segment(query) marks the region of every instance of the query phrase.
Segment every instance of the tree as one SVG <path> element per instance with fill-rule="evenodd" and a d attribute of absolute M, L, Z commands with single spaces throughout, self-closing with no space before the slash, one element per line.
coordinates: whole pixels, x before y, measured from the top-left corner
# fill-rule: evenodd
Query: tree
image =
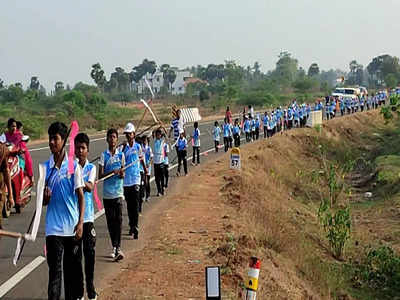
<path fill-rule="evenodd" d="M 295 88 L 297 92 L 301 93 L 305 93 L 310 90 L 314 87 L 315 83 L 312 79 L 305 77 L 304 78 L 300 78 L 296 80 L 293 84 L 294 89 Z"/>
<path fill-rule="evenodd" d="M 261 70 L 260 72 L 261 64 L 260 66 L 259 62 L 256 61 L 253 66 L 253 71 L 255 76 L 257 77 L 261 74 Z"/>
<path fill-rule="evenodd" d="M 320 71 L 319 67 L 317 63 L 312 63 L 309 68 L 308 71 L 308 76 L 312 77 L 315 76 L 319 75 Z"/>
<path fill-rule="evenodd" d="M 285 51 L 284 51 L 279 54 L 278 58 L 279 58 L 276 64 L 276 68 L 273 73 L 273 75 L 277 80 L 278 83 L 282 85 L 286 86 L 290 85 L 293 81 L 295 81 L 298 69 L 298 63 L 297 59 L 292 58 L 290 53 Z"/>
<path fill-rule="evenodd" d="M 114 72 L 111 75 L 110 80 L 114 80 L 117 84 L 117 87 L 118 91 L 127 91 L 129 88 L 130 77 L 128 73 L 126 73 L 124 69 L 120 67 L 116 67 Z"/>
<path fill-rule="evenodd" d="M 233 60 L 229 60 L 225 61 L 224 79 L 226 79 L 227 84 L 230 85 L 237 85 L 241 83 L 244 77 L 245 72 L 244 68 L 236 64 L 237 63 Z"/>
<path fill-rule="evenodd" d="M 166 72 L 166 78 L 165 78 L 169 86 L 170 91 L 172 94 L 172 85 L 175 81 L 177 76 L 175 71 L 172 69 L 168 69 Z"/>
<path fill-rule="evenodd" d="M 356 60 L 352 60 L 349 64 L 350 73 L 348 75 L 348 79 L 347 77 L 346 83 L 350 85 L 361 85 L 363 84 L 364 76 L 364 72 L 363 65 L 359 64 Z"/>
<path fill-rule="evenodd" d="M 393 57 L 387 54 L 385 54 L 374 58 L 367 67 L 368 72 L 371 76 L 372 82 L 379 86 L 384 82 L 387 75 L 389 74 L 393 74 L 397 77 L 399 77 L 400 69 L 399 60 L 397 57 Z"/>
<path fill-rule="evenodd" d="M 155 61 L 151 61 L 147 59 L 144 59 L 142 63 L 142 68 L 143 68 L 145 72 L 144 74 L 148 73 L 152 75 L 156 72 L 157 68 L 157 65 Z"/>
<path fill-rule="evenodd" d="M 4 87 L 4 82 L 0 77 L 0 89 L 3 89 Z"/>
<path fill-rule="evenodd" d="M 64 83 L 60 81 L 57 81 L 55 84 L 55 90 L 56 94 L 64 90 Z"/>
<path fill-rule="evenodd" d="M 358 64 L 356 60 L 352 60 L 349 64 L 350 71 L 351 73 L 355 73 L 356 70 L 358 66 Z"/>
<path fill-rule="evenodd" d="M 395 74 L 389 73 L 391 74 L 387 74 L 385 78 L 385 83 L 388 88 L 392 89 L 396 87 L 399 81 L 398 80 L 398 79 Z"/>
<path fill-rule="evenodd" d="M 34 90 L 38 90 L 40 86 L 40 81 L 39 83 L 38 77 L 34 76 L 32 78 L 31 76 L 30 89 Z"/>
<path fill-rule="evenodd" d="M 97 63 L 92 65 L 92 69 L 90 75 L 91 77 L 99 88 L 104 91 L 104 87 L 106 82 L 106 78 L 104 74 L 104 71 L 101 66 L 100 63 Z"/>

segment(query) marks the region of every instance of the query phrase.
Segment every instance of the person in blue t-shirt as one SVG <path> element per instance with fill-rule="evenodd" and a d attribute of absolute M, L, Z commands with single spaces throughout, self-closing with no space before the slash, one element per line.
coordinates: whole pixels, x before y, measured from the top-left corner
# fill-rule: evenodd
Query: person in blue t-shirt
<path fill-rule="evenodd" d="M 49 268 L 48 299 L 60 299 L 61 295 L 61 285 L 62 277 L 64 277 L 64 283 L 65 299 L 78 299 L 81 292 L 82 278 L 77 275 L 81 269 L 81 255 L 78 250 L 80 246 L 83 230 L 85 203 L 83 189 L 84 185 L 81 168 L 75 160 L 73 165 L 74 171 L 73 175 L 68 173 L 68 158 L 63 146 L 68 134 L 68 129 L 66 125 L 60 122 L 56 122 L 51 124 L 48 130 L 50 150 L 52 154 L 49 160 L 44 163 L 46 171 L 46 184 L 43 197 L 43 204 L 47 206 L 45 229 L 46 239 L 47 261 Z"/>
<path fill-rule="evenodd" d="M 144 156 L 144 160 L 146 168 L 145 175 L 145 190 L 146 194 L 145 201 L 149 201 L 150 197 L 151 187 L 150 183 L 151 171 L 151 166 L 153 159 L 153 153 L 151 148 L 149 144 L 150 140 L 148 136 L 144 136 L 143 139 L 142 149 Z"/>
<path fill-rule="evenodd" d="M 165 151 L 164 146 L 165 142 L 163 138 L 162 137 L 162 132 L 160 128 L 159 128 L 155 131 L 154 150 L 154 173 L 157 190 L 157 196 L 163 196 L 164 194 L 164 165 Z"/>
<path fill-rule="evenodd" d="M 168 188 L 169 174 L 169 157 L 168 157 L 170 150 L 169 144 L 166 141 L 164 144 L 164 158 L 163 162 L 164 176 L 164 189 L 166 189 Z M 163 139 L 167 138 L 166 137 L 165 133 L 164 135 L 163 133 Z"/>
<path fill-rule="evenodd" d="M 130 166 L 125 170 L 125 174 L 123 182 L 124 197 L 127 204 L 127 210 L 129 222 L 129 235 L 133 236 L 133 239 L 138 239 L 139 228 L 138 224 L 139 220 L 139 204 L 141 203 L 140 192 L 140 186 L 142 178 L 140 166 L 145 169 L 143 154 L 141 145 L 136 142 L 135 126 L 131 123 L 127 123 L 124 129 L 126 140 L 119 150 L 124 154 L 125 164 Z"/>
<path fill-rule="evenodd" d="M 229 150 L 227 149 L 232 147 L 232 131 L 231 124 L 228 123 L 226 118 L 225 117 L 223 127 L 224 145 L 224 149 L 226 153 Z"/>
<path fill-rule="evenodd" d="M 260 124 L 260 120 L 258 115 L 255 120 L 255 139 L 258 140 L 259 138 Z"/>
<path fill-rule="evenodd" d="M 256 129 L 256 125 L 255 118 L 252 116 L 250 116 L 251 133 L 252 141 L 255 141 Z"/>
<path fill-rule="evenodd" d="M 96 299 L 97 296 L 94 285 L 95 248 L 96 240 L 96 234 L 94 226 L 94 214 L 93 191 L 96 178 L 96 166 L 88 161 L 89 147 L 89 137 L 84 133 L 80 133 L 74 138 L 75 150 L 75 155 L 79 164 L 82 169 L 82 174 L 85 186 L 84 187 L 85 208 L 82 239 L 85 268 L 85 274 L 87 297 L 91 300 Z M 76 275 L 82 277 L 79 281 L 81 283 L 80 287 L 81 291 L 78 298 L 79 299 L 83 298 L 84 294 L 83 276 L 82 267 Z M 78 253 L 82 254 L 82 249 L 80 248 Z"/>
<path fill-rule="evenodd" d="M 220 129 L 218 121 L 215 121 L 214 126 L 212 133 L 215 147 L 215 152 L 217 153 L 219 149 L 220 138 L 221 132 L 221 127 Z"/>
<path fill-rule="evenodd" d="M 240 131 L 241 131 L 239 123 L 239 119 L 235 119 L 233 129 L 232 128 L 233 133 L 234 145 L 236 147 L 240 147 Z"/>
<path fill-rule="evenodd" d="M 198 122 L 194 122 L 194 128 L 192 136 L 193 146 L 193 147 L 192 166 L 196 165 L 196 155 L 197 157 L 197 164 L 200 164 L 200 130 L 198 127 Z M 229 110 L 229 107 L 228 108 Z"/>
<path fill-rule="evenodd" d="M 250 142 L 251 140 L 251 124 L 248 116 L 245 116 L 244 122 L 243 125 L 243 129 L 245 133 L 246 141 L 246 142 Z"/>
<path fill-rule="evenodd" d="M 109 233 L 113 249 L 111 256 L 116 261 L 122 260 L 125 256 L 121 250 L 122 212 L 122 201 L 124 197 L 123 183 L 123 179 L 125 175 L 124 169 L 125 163 L 125 158 L 124 153 L 117 148 L 118 140 L 118 133 L 116 129 L 112 128 L 107 131 L 106 139 L 108 144 L 108 149 L 101 154 L 99 164 L 99 179 L 107 176 L 113 174 L 110 178 L 106 179 L 103 184 L 103 199 L 106 218 Z"/>
<path fill-rule="evenodd" d="M 269 113 L 265 112 L 263 118 L 263 126 L 264 138 L 268 137 L 267 136 L 267 131 L 269 119 L 268 114 Z"/>
<path fill-rule="evenodd" d="M 184 135 L 184 132 L 182 131 L 176 143 L 176 147 L 178 151 L 178 166 L 176 176 L 180 176 L 180 172 L 182 163 L 183 163 L 183 165 L 185 176 L 187 176 L 187 159 L 186 161 L 187 153 L 187 141 Z"/>

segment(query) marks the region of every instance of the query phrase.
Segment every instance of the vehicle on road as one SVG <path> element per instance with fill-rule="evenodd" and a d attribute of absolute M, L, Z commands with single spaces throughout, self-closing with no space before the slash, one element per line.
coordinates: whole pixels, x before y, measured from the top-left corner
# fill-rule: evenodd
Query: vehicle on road
<path fill-rule="evenodd" d="M 333 97 L 343 97 L 345 96 L 350 97 L 353 99 L 358 99 L 358 97 L 362 95 L 361 94 L 360 88 L 344 87 L 339 87 L 335 89 L 332 94 Z"/>
<path fill-rule="evenodd" d="M 33 181 L 31 179 L 26 173 L 23 168 L 24 160 L 20 155 L 16 154 L 11 154 L 8 159 L 8 166 L 10 171 L 12 190 L 13 196 L 15 203 L 15 209 L 17 214 L 21 213 L 22 210 L 31 199 L 31 194 L 33 185 Z M 11 213 L 11 206 L 8 200 L 8 196 L 6 202 L 3 208 L 3 212 L 2 213 L 5 218 L 9 217 Z M 7 146 L 11 153 L 15 153 L 19 151 L 18 147 L 10 143 L 6 143 Z M 29 136 L 24 136 L 23 140 L 26 144 L 29 140 Z M 6 190 L 6 196 L 10 191 Z"/>

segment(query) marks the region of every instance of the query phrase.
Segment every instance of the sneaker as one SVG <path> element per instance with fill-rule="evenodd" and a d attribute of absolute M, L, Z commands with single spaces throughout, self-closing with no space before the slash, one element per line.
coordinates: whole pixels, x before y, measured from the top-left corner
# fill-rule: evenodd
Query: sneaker
<path fill-rule="evenodd" d="M 111 258 L 115 258 L 116 248 L 117 247 L 113 247 L 112 253 L 110 255 Z"/>
<path fill-rule="evenodd" d="M 91 300 L 97 300 L 97 293 L 95 296 L 91 298 L 89 296 L 88 299 Z M 83 299 L 83 298 L 82 297 L 82 299 Z"/>
<path fill-rule="evenodd" d="M 137 232 L 133 234 L 133 239 L 136 240 L 138 239 L 138 233 Z"/>
<path fill-rule="evenodd" d="M 193 162 L 191 162 L 192 166 L 193 166 L 197 165 Z"/>
<path fill-rule="evenodd" d="M 115 253 L 115 257 L 114 259 L 116 262 L 121 260 L 124 259 L 124 255 L 120 248 L 117 248 Z"/>

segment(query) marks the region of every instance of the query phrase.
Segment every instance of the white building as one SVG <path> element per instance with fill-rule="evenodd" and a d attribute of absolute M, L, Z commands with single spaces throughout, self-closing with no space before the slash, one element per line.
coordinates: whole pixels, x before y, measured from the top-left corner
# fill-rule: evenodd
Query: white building
<path fill-rule="evenodd" d="M 174 96 L 175 95 L 185 94 L 185 82 L 186 78 L 191 78 L 194 76 L 188 71 L 182 71 L 176 70 L 176 78 L 172 85 L 171 92 Z M 160 93 L 161 89 L 164 85 L 163 72 L 157 71 L 152 75 L 148 73 L 144 76 L 152 88 L 154 93 L 156 94 Z M 143 93 L 147 87 L 146 83 L 144 78 L 137 83 L 133 83 L 133 88 L 137 90 L 139 94 L 143 94 Z"/>

